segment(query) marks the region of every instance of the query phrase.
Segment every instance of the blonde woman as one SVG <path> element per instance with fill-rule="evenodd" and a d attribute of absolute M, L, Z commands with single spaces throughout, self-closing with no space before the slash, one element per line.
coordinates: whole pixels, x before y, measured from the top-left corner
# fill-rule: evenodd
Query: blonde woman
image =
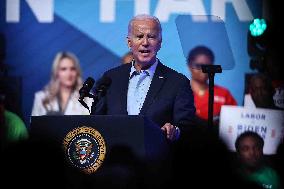
<path fill-rule="evenodd" d="M 32 116 L 49 115 L 88 115 L 89 113 L 87 109 L 85 108 L 78 102 L 79 94 L 78 92 L 82 85 L 81 71 L 78 59 L 75 55 L 69 52 L 59 52 L 56 56 L 53 63 L 52 68 L 51 79 L 49 83 L 45 87 L 42 91 L 36 92 L 32 112 Z M 90 106 L 91 102 L 88 98 L 86 103 Z"/>

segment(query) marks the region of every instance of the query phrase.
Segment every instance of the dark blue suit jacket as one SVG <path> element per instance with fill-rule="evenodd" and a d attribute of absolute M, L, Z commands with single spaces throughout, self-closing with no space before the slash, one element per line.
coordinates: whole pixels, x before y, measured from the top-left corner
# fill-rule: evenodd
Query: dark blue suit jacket
<path fill-rule="evenodd" d="M 162 126 L 168 122 L 176 126 L 182 127 L 190 124 L 195 114 L 195 109 L 193 95 L 190 85 L 190 81 L 183 75 L 165 66 L 160 61 L 158 64 L 153 78 L 148 92 L 139 115 L 144 115 L 149 118 L 160 126 Z M 111 115 L 127 115 L 127 95 L 131 64 L 125 64 L 108 71 L 103 75 L 111 78 L 112 82 L 110 87 L 108 89 L 106 95 L 98 104 L 96 114 Z"/>

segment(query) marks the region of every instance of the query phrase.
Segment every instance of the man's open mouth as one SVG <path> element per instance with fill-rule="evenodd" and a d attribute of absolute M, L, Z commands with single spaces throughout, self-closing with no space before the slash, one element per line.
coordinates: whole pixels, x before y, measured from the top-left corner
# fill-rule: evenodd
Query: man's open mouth
<path fill-rule="evenodd" d="M 143 54 L 149 54 L 150 52 L 150 50 L 140 50 L 139 52 Z"/>

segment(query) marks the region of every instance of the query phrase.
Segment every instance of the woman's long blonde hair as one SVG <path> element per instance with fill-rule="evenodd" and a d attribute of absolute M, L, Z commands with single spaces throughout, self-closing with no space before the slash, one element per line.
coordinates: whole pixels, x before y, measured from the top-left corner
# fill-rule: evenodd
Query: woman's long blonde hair
<path fill-rule="evenodd" d="M 62 59 L 67 58 L 71 59 L 74 63 L 75 68 L 77 72 L 77 79 L 73 87 L 73 91 L 79 91 L 79 90 L 82 85 L 81 69 L 80 66 L 78 59 L 73 53 L 69 52 L 60 52 L 58 53 L 57 53 L 53 62 L 51 73 L 51 78 L 49 82 L 45 87 L 44 90 L 47 95 L 46 98 L 43 99 L 43 102 L 42 102 L 45 107 L 59 94 L 60 85 L 58 80 L 57 77 L 59 69 L 59 65 Z"/>

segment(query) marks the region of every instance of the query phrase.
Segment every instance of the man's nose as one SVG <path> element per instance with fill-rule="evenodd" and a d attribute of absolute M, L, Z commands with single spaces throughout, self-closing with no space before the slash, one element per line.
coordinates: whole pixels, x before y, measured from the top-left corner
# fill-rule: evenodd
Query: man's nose
<path fill-rule="evenodd" d="M 250 149 L 250 155 L 253 157 L 257 157 L 258 151 L 256 149 L 252 149 L 251 151 Z"/>
<path fill-rule="evenodd" d="M 148 37 L 144 37 L 142 43 L 143 46 L 148 46 L 149 44 Z"/>
<path fill-rule="evenodd" d="M 252 149 L 248 149 L 247 154 L 248 152 L 249 157 L 250 156 L 254 155 L 254 150 Z"/>

